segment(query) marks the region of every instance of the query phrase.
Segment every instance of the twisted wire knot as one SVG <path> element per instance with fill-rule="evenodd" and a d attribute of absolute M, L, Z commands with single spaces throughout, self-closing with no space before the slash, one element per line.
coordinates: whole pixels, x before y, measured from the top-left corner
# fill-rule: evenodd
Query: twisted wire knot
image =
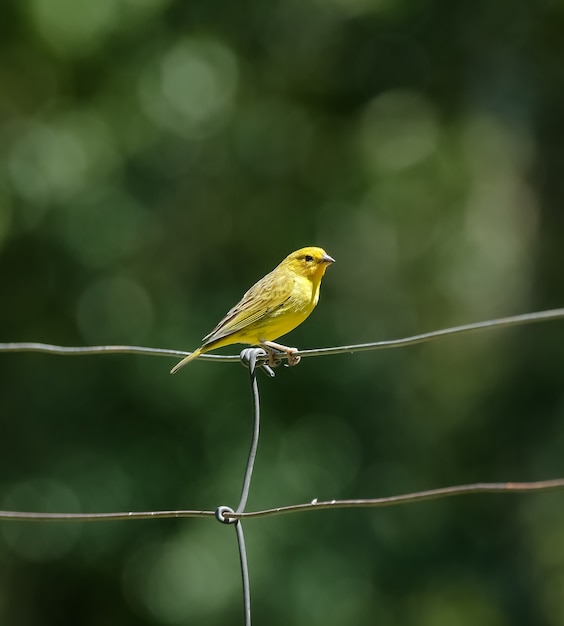
<path fill-rule="evenodd" d="M 265 373 L 271 377 L 275 377 L 275 373 L 271 367 L 278 365 L 272 358 L 272 353 L 267 352 L 264 348 L 252 347 L 243 349 L 240 355 L 241 362 L 244 366 L 249 368 L 250 372 L 253 373 L 257 367 L 261 368 Z M 269 363 L 267 363 L 264 359 L 269 358 Z"/>

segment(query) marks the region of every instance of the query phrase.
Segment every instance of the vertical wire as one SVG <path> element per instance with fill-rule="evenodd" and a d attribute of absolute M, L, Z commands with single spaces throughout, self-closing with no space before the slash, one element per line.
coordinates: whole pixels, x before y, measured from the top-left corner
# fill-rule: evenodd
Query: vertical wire
<path fill-rule="evenodd" d="M 260 398 L 256 372 L 257 357 L 265 352 L 260 349 L 250 349 L 244 351 L 243 359 L 248 363 L 253 399 L 253 433 L 243 484 L 240 501 L 236 513 L 243 513 L 247 503 L 257 450 L 260 432 Z M 251 609 L 250 584 L 246 548 L 242 523 L 240 520 L 235 520 L 235 527 L 239 551 L 242 577 L 245 621 L 245 626 L 251 626 Z"/>
<path fill-rule="evenodd" d="M 249 573 L 247 559 L 246 548 L 242 524 L 240 520 L 235 520 L 235 528 L 239 550 L 242 577 L 243 589 L 245 622 L 245 626 L 251 626 L 251 609 L 250 588 Z"/>
<path fill-rule="evenodd" d="M 256 372 L 257 360 L 259 356 L 265 356 L 266 352 L 262 349 L 251 348 L 244 350 L 241 354 L 241 360 L 248 365 L 253 399 L 253 410 L 254 420 L 252 440 L 247 462 L 240 501 L 235 513 L 242 513 L 246 507 L 258 445 L 260 430 L 260 398 Z M 224 515 L 233 512 L 232 508 L 225 506 L 219 506 L 216 511 L 216 518 L 223 524 L 234 524 L 237 538 L 242 577 L 245 621 L 245 626 L 251 626 L 251 606 L 249 573 L 243 528 L 241 520 L 235 520 Z M 271 377 L 275 374 L 267 364 L 260 364 Z"/>
<path fill-rule="evenodd" d="M 261 351 L 260 349 L 252 349 L 248 351 L 248 361 L 253 399 L 254 418 L 253 433 L 250 451 L 249 452 L 241 496 L 239 504 L 236 510 L 237 513 L 242 513 L 246 507 L 258 445 L 260 430 L 260 399 L 256 371 L 257 357 Z"/>

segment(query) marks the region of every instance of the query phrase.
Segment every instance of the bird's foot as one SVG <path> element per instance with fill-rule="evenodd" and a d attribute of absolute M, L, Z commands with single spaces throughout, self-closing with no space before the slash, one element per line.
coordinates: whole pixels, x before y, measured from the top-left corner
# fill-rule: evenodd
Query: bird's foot
<path fill-rule="evenodd" d="M 301 357 L 297 355 L 298 349 L 294 347 L 290 347 L 270 341 L 263 341 L 260 345 L 269 353 L 269 360 L 268 362 L 270 366 L 274 367 L 280 363 L 280 352 L 286 353 L 287 358 L 287 366 L 289 367 L 297 365 L 300 361 Z"/>

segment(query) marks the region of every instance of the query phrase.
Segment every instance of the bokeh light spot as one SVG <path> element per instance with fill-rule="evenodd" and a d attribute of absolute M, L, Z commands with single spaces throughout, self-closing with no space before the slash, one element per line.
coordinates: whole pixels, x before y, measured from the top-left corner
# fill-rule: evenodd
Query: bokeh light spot
<path fill-rule="evenodd" d="M 9 170 L 13 184 L 21 196 L 31 203 L 46 204 L 51 200 L 57 200 L 71 192 L 82 182 L 87 162 L 85 151 L 79 139 L 65 128 L 37 124 L 31 125 L 14 146 L 9 159 Z"/>
<path fill-rule="evenodd" d="M 144 547 L 131 555 L 123 570 L 123 583 L 130 602 L 142 612 L 151 614 L 160 624 L 176 624 L 199 623 L 222 611 L 222 607 L 238 601 L 239 585 L 226 561 L 227 537 L 218 538 L 218 528 L 209 525 L 201 530 L 184 532 L 169 541 Z"/>
<path fill-rule="evenodd" d="M 360 147 L 367 169 L 375 173 L 403 170 L 430 156 L 436 148 L 438 139 L 438 126 L 435 113 L 430 103 L 417 93 L 396 91 L 386 93 L 378 97 L 367 106 L 360 121 L 359 134 Z"/>
<path fill-rule="evenodd" d="M 217 129 L 230 113 L 236 91 L 238 74 L 237 64 L 234 54 L 223 44 L 211 39 L 184 39 L 163 54 L 157 66 L 151 66 L 143 74 L 140 81 L 140 96 L 143 109 L 148 117 L 159 126 L 190 137 L 199 137 L 207 135 Z"/>
<path fill-rule="evenodd" d="M 119 3 L 114 0 L 31 0 L 29 4 L 29 14 L 35 26 L 46 42 L 54 49 L 60 52 L 69 53 L 87 51 L 103 43 L 103 36 L 116 26 L 120 18 Z"/>
<path fill-rule="evenodd" d="M 80 526 L 75 524 L 42 524 L 19 523 L 4 523 L 0 529 L 6 543 L 22 558 L 32 561 L 47 561 L 61 557 L 73 546 L 80 533 Z M 79 500 L 69 488 L 57 482 L 43 479 L 33 479 L 23 482 L 17 483 L 7 492 L 2 501 L 2 509 L 20 511 L 57 512 L 80 512 Z"/>

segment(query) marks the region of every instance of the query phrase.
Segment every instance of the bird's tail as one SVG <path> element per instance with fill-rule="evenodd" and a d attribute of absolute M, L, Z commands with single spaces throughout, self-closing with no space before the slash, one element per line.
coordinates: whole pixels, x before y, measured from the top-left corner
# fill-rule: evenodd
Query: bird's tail
<path fill-rule="evenodd" d="M 199 348 L 187 356 L 178 363 L 171 369 L 170 373 L 175 374 L 179 370 L 185 365 L 191 361 L 199 356 L 202 352 L 201 348 Z"/>

